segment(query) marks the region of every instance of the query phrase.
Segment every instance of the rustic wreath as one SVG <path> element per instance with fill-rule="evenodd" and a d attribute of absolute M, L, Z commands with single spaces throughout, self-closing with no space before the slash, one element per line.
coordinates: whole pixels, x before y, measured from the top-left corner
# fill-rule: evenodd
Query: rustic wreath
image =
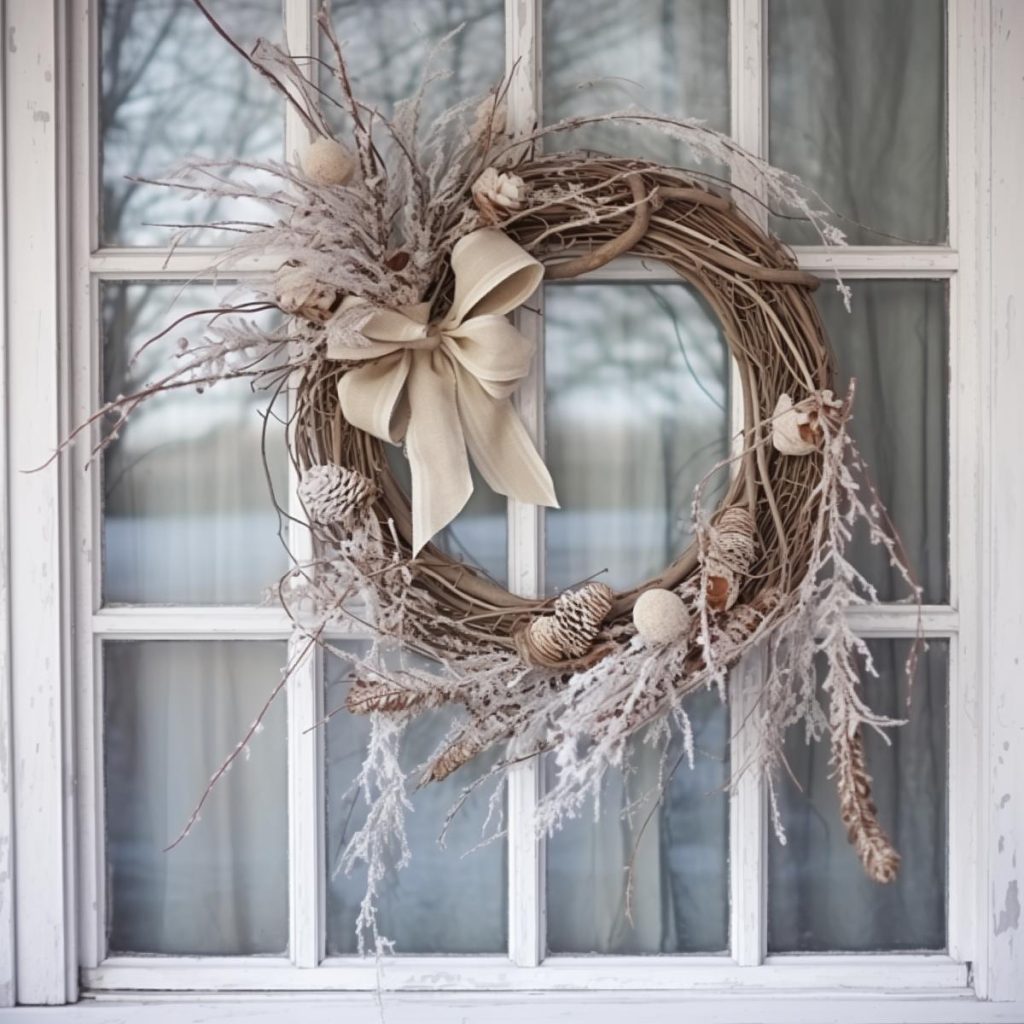
<path fill-rule="evenodd" d="M 799 581 L 809 558 L 813 513 L 803 498 L 820 478 L 820 459 L 799 457 L 815 448 L 813 420 L 820 414 L 814 397 L 832 388 L 832 361 L 817 311 L 809 297 L 820 279 L 797 268 L 792 255 L 780 242 L 762 231 L 731 201 L 676 170 L 637 160 L 539 157 L 516 167 L 522 182 L 542 189 L 552 180 L 573 182 L 615 213 L 598 224 L 579 223 L 578 211 L 566 205 L 536 210 L 506 231 L 544 264 L 545 280 L 568 280 L 597 269 L 623 255 L 634 255 L 666 266 L 697 288 L 716 314 L 743 384 L 744 448 L 734 480 L 714 517 L 724 546 L 708 592 L 713 609 L 724 610 L 768 592 L 778 601 Z M 700 574 L 699 542 L 695 541 L 658 576 L 616 595 L 591 587 L 582 594 L 610 602 L 599 631 L 591 639 L 578 635 L 562 647 L 538 637 L 531 622 L 551 614 L 558 600 L 525 600 L 431 544 L 415 561 L 415 581 L 447 616 L 472 620 L 487 636 L 480 642 L 515 648 L 531 664 L 569 670 L 609 654 L 609 644 L 625 643 L 637 599 L 647 591 L 693 586 Z M 412 560 L 412 516 L 407 495 L 395 478 L 380 440 L 346 423 L 338 403 L 337 380 L 347 369 L 324 362 L 304 380 L 299 392 L 298 435 L 307 441 L 299 451 L 302 471 L 334 463 L 353 469 L 375 485 L 374 510 L 380 521 L 395 523 L 397 553 Z M 807 397 L 807 425 L 785 455 L 769 446 L 779 395 Z M 431 288 L 437 309 L 450 305 L 452 283 L 449 269 Z M 338 541 L 337 524 L 316 524 L 327 542 Z M 445 640 L 424 623 L 424 641 L 443 648 Z"/>
<path fill-rule="evenodd" d="M 726 673 L 747 651 L 762 651 L 765 671 L 751 683 L 760 745 L 749 765 L 764 771 L 773 800 L 787 729 L 800 722 L 811 739 L 829 738 L 843 821 L 867 874 L 881 883 L 894 879 L 900 859 L 878 821 L 864 758 L 863 731 L 901 724 L 871 711 L 860 696 L 859 675 L 872 670 L 870 653 L 848 622 L 849 606 L 876 601 L 875 591 L 843 554 L 858 521 L 904 575 L 912 599 L 920 597 L 847 429 L 854 397 L 835 398 L 833 362 L 811 294 L 819 282 L 739 208 L 760 200 L 714 175 L 579 151 L 541 155 L 538 143 L 597 121 L 641 126 L 667 135 L 749 183 L 767 203 L 812 222 L 826 245 L 842 242 L 818 200 L 797 181 L 703 124 L 632 109 L 512 133 L 506 126 L 506 81 L 485 97 L 461 102 L 426 122 L 421 105 L 434 73 L 389 116 L 357 99 L 329 17 L 318 19 L 340 98 L 332 100 L 287 53 L 262 40 L 251 53 L 227 39 L 298 111 L 312 139 L 297 164 L 190 162 L 161 183 L 215 198 L 244 196 L 265 201 L 276 215 L 263 224 L 228 225 L 241 234 L 222 266 L 270 253 L 279 267 L 263 281 L 246 283 L 246 300 L 211 311 L 201 341 L 182 341 L 173 370 L 135 394 L 115 398 L 91 419 L 113 421 L 93 451 L 100 452 L 138 405 L 161 391 L 242 378 L 277 395 L 289 393 L 289 446 L 314 543 L 314 558 L 297 562 L 275 589 L 300 638 L 299 660 L 316 645 L 350 664 L 352 681 L 342 710 L 371 716 L 370 746 L 357 784 L 370 810 L 344 854 L 343 867 L 367 862 L 369 885 L 357 928 L 378 938 L 374 895 L 388 862 L 403 860 L 407 786 L 444 779 L 488 749 L 501 751 L 486 780 L 543 753 L 552 753 L 558 776 L 540 801 L 536 827 L 550 832 L 599 792 L 605 770 L 625 764 L 640 733 L 662 751 L 661 787 L 669 780 L 668 743 L 675 728 L 693 762 L 686 696 L 707 687 L 727 698 Z M 744 425 L 731 457 L 712 472 L 729 474 L 724 496 L 715 510 L 705 509 L 706 479 L 694 496 L 694 542 L 656 577 L 618 594 L 595 578 L 546 601 L 519 597 L 429 542 L 467 498 L 468 451 L 495 488 L 536 505 L 554 501 L 550 479 L 510 400 L 528 370 L 532 347 L 507 318 L 542 280 L 571 280 L 626 254 L 666 266 L 699 291 L 717 317 L 742 382 Z M 432 757 L 411 778 L 398 759 L 405 726 L 418 714 L 450 702 L 465 710 Z M 383 442 L 405 443 L 414 472 L 410 495 L 398 484 Z M 179 840 L 188 833 L 213 785 L 256 733 L 271 700 L 202 795 Z M 327 638 L 354 623 L 372 639 L 364 651 Z M 349 145 L 338 142 L 321 106 L 333 102 L 344 117 Z M 425 655 L 436 667 L 428 673 L 395 651 Z M 274 327 L 250 318 L 269 309 L 285 314 Z M 227 175 L 242 168 L 262 172 L 256 183 Z M 193 0 L 226 39 L 201 0 Z"/>

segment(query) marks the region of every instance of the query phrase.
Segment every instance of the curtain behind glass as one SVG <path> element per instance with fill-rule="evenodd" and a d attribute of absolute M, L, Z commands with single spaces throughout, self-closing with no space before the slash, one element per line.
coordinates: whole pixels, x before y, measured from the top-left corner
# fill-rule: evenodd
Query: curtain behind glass
<path fill-rule="evenodd" d="M 220 381 L 200 395 L 191 386 L 153 397 L 134 413 L 105 454 L 103 465 L 103 596 L 105 603 L 182 604 L 256 604 L 287 568 L 287 554 L 278 536 L 279 518 L 271 500 L 286 504 L 287 462 L 282 421 L 285 415 L 283 399 L 264 421 L 272 396 L 242 381 Z M 178 337 L 201 330 L 202 320 L 192 321 L 136 357 L 142 344 L 171 320 L 191 310 L 216 307 L 224 301 L 225 291 L 211 286 L 137 282 L 102 285 L 105 396 L 129 395 L 169 371 Z M 264 450 L 271 479 L 263 469 Z"/>
<path fill-rule="evenodd" d="M 701 691 L 687 702 L 694 733 L 694 769 L 685 762 L 681 737 L 674 734 L 668 753 L 666 768 L 675 770 L 660 806 L 656 806 L 660 753 L 641 737 L 630 743 L 629 772 L 609 771 L 602 786 L 600 818 L 595 821 L 588 804 L 581 817 L 568 823 L 547 842 L 547 901 L 548 947 L 551 953 L 639 954 L 717 952 L 728 948 L 728 727 L 728 711 L 716 694 Z M 633 865 L 632 921 L 626 914 L 627 866 Z"/>
<path fill-rule="evenodd" d="M 768 4 L 769 150 L 771 162 L 795 173 L 846 220 L 839 223 L 853 245 L 936 243 L 946 240 L 947 204 L 945 30 L 945 3 L 932 0 L 771 0 Z M 788 242 L 817 244 L 819 239 L 807 223 L 779 220 L 772 227 Z"/>
<path fill-rule="evenodd" d="M 179 834 L 213 774 L 240 741 L 278 681 L 287 652 L 281 641 L 117 641 L 104 644 L 104 715 L 108 948 L 112 953 L 225 954 L 285 953 L 288 941 L 287 771 L 284 694 L 271 708 L 258 735 L 218 783 L 189 835 L 173 850 L 164 850 Z"/>
<path fill-rule="evenodd" d="M 912 641 L 880 640 L 868 642 L 880 676 L 862 676 L 866 700 L 876 712 L 909 720 L 907 725 L 889 732 L 891 746 L 870 729 L 865 735 L 868 768 L 873 778 L 873 796 L 882 823 L 903 857 L 898 879 L 884 886 L 867 879 L 840 821 L 834 778 L 830 778 L 829 743 L 806 744 L 800 727 L 792 729 L 786 743 L 786 758 L 793 777 L 779 780 L 780 808 L 788 839 L 786 847 L 769 839 L 769 952 L 810 951 L 938 950 L 946 947 L 946 926 L 948 641 L 930 640 L 907 703 L 902 674 Z"/>

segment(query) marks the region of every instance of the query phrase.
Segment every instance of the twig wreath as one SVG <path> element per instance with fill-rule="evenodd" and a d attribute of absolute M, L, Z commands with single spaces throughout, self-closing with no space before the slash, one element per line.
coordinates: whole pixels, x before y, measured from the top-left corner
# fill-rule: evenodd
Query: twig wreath
<path fill-rule="evenodd" d="M 773 207 L 811 221 L 826 244 L 842 244 L 823 204 L 799 182 L 702 124 L 634 109 L 566 120 L 516 136 L 506 131 L 505 84 L 422 122 L 423 96 L 437 76 L 429 63 L 418 92 L 386 115 L 357 100 L 331 21 L 322 10 L 318 23 L 342 99 L 329 100 L 291 56 L 262 40 L 250 54 L 228 40 L 299 111 L 312 140 L 297 164 L 191 161 L 162 183 L 207 196 L 261 198 L 277 215 L 268 223 L 216 224 L 240 235 L 218 269 L 270 252 L 281 261 L 276 274 L 245 286 L 249 299 L 211 312 L 202 341 L 182 344 L 177 366 L 136 395 L 118 396 L 89 421 L 113 420 L 93 452 L 99 453 L 139 403 L 162 391 L 240 378 L 290 399 L 289 450 L 300 474 L 299 493 L 316 546 L 313 561 L 295 564 L 275 589 L 308 653 L 316 644 L 351 664 L 347 712 L 371 716 L 371 741 L 357 784 L 369 807 L 367 821 L 343 853 L 345 869 L 366 862 L 369 882 L 357 929 L 378 942 L 374 896 L 387 868 L 405 863 L 404 819 L 410 786 L 440 780 L 495 746 L 501 755 L 485 777 L 499 778 L 525 759 L 549 754 L 557 775 L 538 806 L 537 829 L 552 831 L 599 792 L 606 769 L 624 765 L 634 736 L 666 753 L 673 728 L 681 730 L 693 765 L 686 696 L 713 687 L 725 701 L 727 672 L 747 651 L 762 650 L 765 666 L 754 704 L 760 739 L 756 760 L 768 781 L 777 834 L 785 841 L 774 798 L 786 729 L 802 722 L 809 742 L 828 736 L 843 822 L 867 874 L 880 883 L 894 879 L 900 859 L 877 819 L 864 758 L 863 731 L 901 724 L 871 711 L 861 697 L 859 675 L 874 671 L 868 649 L 847 623 L 850 606 L 877 601 L 874 589 L 843 555 L 858 521 L 904 575 L 911 599 L 921 599 L 848 432 L 853 395 L 835 398 L 832 358 L 811 295 L 818 282 L 736 206 L 737 187 L 706 173 L 580 151 L 541 154 L 538 142 L 597 121 L 643 126 L 686 144 L 696 161 L 711 160 L 754 182 Z M 719 320 L 742 383 L 744 426 L 733 457 L 714 469 L 694 493 L 694 542 L 655 578 L 620 593 L 593 579 L 550 600 L 524 599 L 444 552 L 430 539 L 458 514 L 471 492 L 470 457 L 493 490 L 536 505 L 556 503 L 552 482 L 511 400 L 530 367 L 534 346 L 507 319 L 544 280 L 572 279 L 627 253 L 669 267 L 703 296 Z M 451 702 L 465 712 L 432 758 L 410 777 L 398 764 L 403 731 L 415 715 Z M 362 654 L 329 643 L 329 632 L 355 621 L 373 637 Z M 389 468 L 384 444 L 403 444 L 413 474 L 406 495 Z M 336 140 L 320 108 L 336 102 L 350 129 L 347 145 Z M 716 473 L 732 474 L 718 507 L 706 508 L 707 481 Z M 430 674 L 394 663 L 396 649 L 427 657 L 437 666 Z M 250 317 L 271 308 L 285 315 L 269 329 Z M 263 172 L 258 185 L 227 177 L 239 169 Z M 258 719 L 211 783 L 211 787 L 256 731 Z"/>

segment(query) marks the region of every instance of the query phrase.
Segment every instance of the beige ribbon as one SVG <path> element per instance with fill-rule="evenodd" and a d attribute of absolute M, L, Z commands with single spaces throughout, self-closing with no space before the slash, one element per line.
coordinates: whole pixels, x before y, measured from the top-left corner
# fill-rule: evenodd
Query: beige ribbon
<path fill-rule="evenodd" d="M 461 511 L 473 491 L 468 454 L 492 490 L 524 502 L 558 507 L 551 478 L 510 400 L 526 375 L 534 353 L 534 343 L 516 330 L 505 315 L 528 299 L 543 277 L 543 267 L 509 237 L 495 229 L 481 229 L 461 238 L 452 251 L 455 291 L 452 307 L 442 321 L 429 324 L 429 303 L 373 312 L 360 329 L 369 344 L 360 347 L 328 343 L 328 358 L 359 363 L 341 377 L 338 388 L 342 412 L 349 423 L 385 441 L 406 444 L 412 475 L 413 550 L 415 554 Z M 349 297 L 345 301 L 350 307 L 365 300 Z"/>

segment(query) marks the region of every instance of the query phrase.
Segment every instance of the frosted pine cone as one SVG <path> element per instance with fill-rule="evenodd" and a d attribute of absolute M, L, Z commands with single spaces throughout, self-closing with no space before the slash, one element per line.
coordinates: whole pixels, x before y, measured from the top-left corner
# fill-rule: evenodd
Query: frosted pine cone
<path fill-rule="evenodd" d="M 488 224 L 497 224 L 506 219 L 513 213 L 521 209 L 526 195 L 527 187 L 523 179 L 514 174 L 497 172 L 492 166 L 482 172 L 472 185 L 472 193 L 474 202 L 480 211 L 482 219 Z"/>
<path fill-rule="evenodd" d="M 614 591 L 604 583 L 591 582 L 574 591 L 564 593 L 556 600 L 555 611 L 556 635 L 565 654 L 574 658 L 582 657 L 590 650 L 612 606 Z"/>
<path fill-rule="evenodd" d="M 298 487 L 299 497 L 313 522 L 322 525 L 350 525 L 358 514 L 376 496 L 376 487 L 372 482 L 354 470 L 332 464 L 311 466 L 305 472 Z"/>
<path fill-rule="evenodd" d="M 742 580 L 749 570 L 756 553 L 754 520 L 748 509 L 735 505 L 723 511 L 713 529 L 707 552 L 703 556 L 708 573 L 707 597 L 709 607 L 714 610 L 725 610 L 731 608 L 737 600 Z"/>

